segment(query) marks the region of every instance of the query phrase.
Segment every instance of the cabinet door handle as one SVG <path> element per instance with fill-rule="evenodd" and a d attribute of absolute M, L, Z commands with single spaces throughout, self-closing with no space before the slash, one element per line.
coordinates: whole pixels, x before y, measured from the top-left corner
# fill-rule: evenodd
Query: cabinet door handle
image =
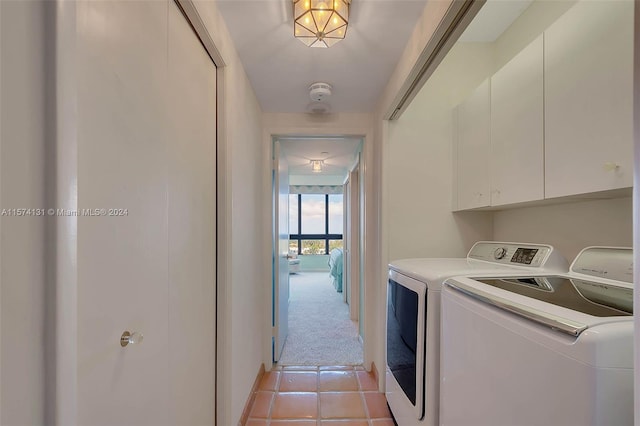
<path fill-rule="evenodd" d="M 616 171 L 620 169 L 620 167 L 618 164 L 611 162 L 605 162 L 603 165 L 603 170 L 607 172 Z"/>

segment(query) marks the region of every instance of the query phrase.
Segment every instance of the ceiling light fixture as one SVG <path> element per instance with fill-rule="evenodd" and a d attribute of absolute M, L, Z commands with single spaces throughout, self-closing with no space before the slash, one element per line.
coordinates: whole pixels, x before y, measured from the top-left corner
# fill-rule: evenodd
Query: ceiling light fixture
<path fill-rule="evenodd" d="M 320 173 L 322 171 L 322 167 L 324 162 L 323 160 L 311 160 L 312 172 L 316 173 Z"/>
<path fill-rule="evenodd" d="M 349 9 L 351 0 L 293 0 L 294 22 L 294 36 L 300 40 L 306 45 L 312 47 L 317 47 L 328 48 L 345 37 L 349 18 Z"/>

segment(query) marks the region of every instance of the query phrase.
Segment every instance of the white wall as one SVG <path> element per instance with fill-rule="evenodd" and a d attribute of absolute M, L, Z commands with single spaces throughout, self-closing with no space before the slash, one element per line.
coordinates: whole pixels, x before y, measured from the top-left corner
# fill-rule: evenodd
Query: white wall
<path fill-rule="evenodd" d="M 632 243 L 632 198 L 621 198 L 620 199 L 585 201 L 546 206 L 531 207 L 500 211 L 494 213 L 494 239 L 505 241 L 519 241 L 552 244 L 570 263 L 583 247 L 593 245 L 605 245 L 630 247 Z"/>
<path fill-rule="evenodd" d="M 195 0 L 195 5 L 225 63 L 219 70 L 218 81 L 219 94 L 218 143 L 218 207 L 219 252 L 218 297 L 218 401 L 217 424 L 224 425 L 237 424 L 263 360 L 263 349 L 271 337 L 264 332 L 266 299 L 271 294 L 265 290 L 265 283 L 271 275 L 271 270 L 262 263 L 250 260 L 270 257 L 263 249 L 265 236 L 263 206 L 268 202 L 263 195 L 263 163 L 268 151 L 262 142 L 261 109 L 235 49 L 229 33 L 215 2 L 207 0 Z"/>
<path fill-rule="evenodd" d="M 1 1 L 0 6 L 0 64 L 1 111 L 0 120 L 0 209 L 45 208 L 45 132 L 52 129 L 45 127 L 46 87 L 45 62 L 47 58 L 45 41 L 47 28 L 44 19 L 44 6 L 42 2 Z M 0 348 L 0 424 L 9 426 L 44 424 L 44 405 L 45 295 L 52 295 L 45 290 L 45 217 L 19 217 L 1 215 L 0 220 Z"/>

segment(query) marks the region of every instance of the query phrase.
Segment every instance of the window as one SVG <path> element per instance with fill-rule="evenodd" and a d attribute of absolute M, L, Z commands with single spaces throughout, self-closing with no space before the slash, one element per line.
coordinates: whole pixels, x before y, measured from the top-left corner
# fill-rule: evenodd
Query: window
<path fill-rule="evenodd" d="M 302 233 L 305 234 L 325 234 L 325 223 L 326 207 L 325 202 L 326 196 L 322 194 L 300 194 L 301 203 Z"/>
<path fill-rule="evenodd" d="M 289 194 L 289 234 L 298 234 L 298 201 L 299 197 L 295 194 Z M 297 251 L 297 240 L 296 242 L 296 253 Z"/>
<path fill-rule="evenodd" d="M 328 202 L 329 226 L 328 233 L 335 234 L 343 234 L 343 194 L 330 194 L 328 197 Z"/>
<path fill-rule="evenodd" d="M 342 248 L 343 228 L 343 194 L 291 194 L 289 206 L 290 228 L 290 251 L 300 254 L 327 254 L 334 248 Z"/>

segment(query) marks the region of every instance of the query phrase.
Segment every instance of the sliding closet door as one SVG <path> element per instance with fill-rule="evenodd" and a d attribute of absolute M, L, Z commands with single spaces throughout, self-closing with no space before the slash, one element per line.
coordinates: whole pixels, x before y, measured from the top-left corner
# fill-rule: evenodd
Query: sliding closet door
<path fill-rule="evenodd" d="M 171 130 L 167 104 L 167 3 L 160 1 L 77 1 L 77 143 L 78 147 L 77 200 L 79 209 L 100 209 L 97 216 L 77 216 L 77 357 L 76 361 L 77 383 L 77 425 L 168 425 L 169 380 L 166 367 L 169 363 L 168 304 L 168 214 L 167 136 Z M 125 330 L 143 334 L 144 341 L 122 347 L 119 339 Z"/>
<path fill-rule="evenodd" d="M 71 347 L 62 363 L 74 366 L 77 389 L 65 390 L 65 395 L 78 395 L 63 408 L 73 413 L 64 424 L 91 425 L 214 425 L 215 354 L 216 92 L 216 68 L 174 1 L 76 1 L 77 121 L 77 201 L 80 209 L 90 209 L 98 215 L 79 214 L 77 218 L 77 299 L 76 331 L 69 325 L 63 333 L 77 333 L 77 352 Z M 136 333 L 131 343 L 121 347 L 122 332 Z M 74 312 L 59 312 L 60 318 Z"/>
<path fill-rule="evenodd" d="M 216 68 L 187 22 L 174 3 L 170 1 L 169 19 L 168 73 L 169 77 L 169 111 L 171 122 L 168 144 L 169 163 L 169 337 L 171 405 L 173 409 L 170 423 L 176 425 L 214 425 L 215 307 L 216 169 Z"/>

